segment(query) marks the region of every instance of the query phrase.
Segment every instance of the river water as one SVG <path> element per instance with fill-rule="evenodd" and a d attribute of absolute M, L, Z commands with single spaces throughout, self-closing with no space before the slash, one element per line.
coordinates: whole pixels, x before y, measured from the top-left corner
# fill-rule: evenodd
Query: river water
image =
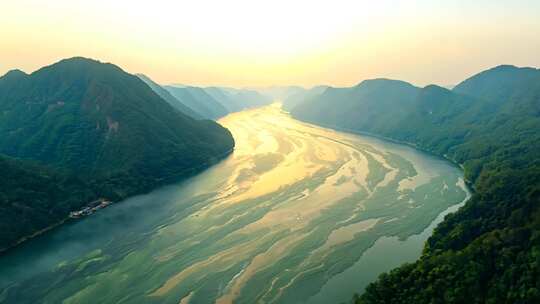
<path fill-rule="evenodd" d="M 336 303 L 347 301 L 381 273 L 419 256 L 424 242 L 445 213 L 456 209 L 468 196 L 460 170 L 449 163 L 409 147 L 372 138 L 339 132 L 296 121 L 275 105 L 232 114 L 219 121 L 234 134 L 236 142 L 235 152 L 220 163 L 185 181 L 120 202 L 89 217 L 65 225 L 25 244 L 0 257 L 0 302 L 7 303 Z"/>

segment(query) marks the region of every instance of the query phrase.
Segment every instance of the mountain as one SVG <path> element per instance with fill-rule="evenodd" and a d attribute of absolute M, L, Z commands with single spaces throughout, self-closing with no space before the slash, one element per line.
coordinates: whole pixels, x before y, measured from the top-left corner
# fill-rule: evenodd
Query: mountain
<path fill-rule="evenodd" d="M 528 96 L 522 96 L 532 91 L 540 90 L 540 70 L 528 67 L 520 68 L 509 65 L 502 65 L 485 71 L 473 76 L 458 84 L 453 90 L 454 92 L 477 97 L 482 99 L 495 105 L 507 102 L 519 102 Z"/>
<path fill-rule="evenodd" d="M 234 148 L 234 141 L 229 131 L 211 120 L 196 120 L 175 109 L 136 76 L 128 74 L 115 65 L 84 58 L 77 57 L 64 60 L 27 75 L 19 71 L 12 71 L 0 78 L 0 154 L 18 159 L 23 165 L 30 161 L 52 168 L 54 172 L 67 172 L 65 176 L 75 175 L 78 180 L 85 181 L 66 193 L 86 193 L 86 189 L 94 189 L 87 197 L 104 197 L 115 200 L 146 191 L 194 173 L 228 154 Z M 68 209 L 78 207 L 82 200 L 58 209 L 50 208 L 48 220 L 40 220 L 23 210 L 34 208 L 42 199 L 32 199 L 31 195 L 18 199 L 10 199 L 17 196 L 17 188 L 32 190 L 29 186 L 23 184 L 26 177 L 19 181 L 15 180 L 0 193 L 5 214 L 23 211 L 18 218 L 20 223 L 36 221 L 30 230 L 15 228 L 27 232 L 53 225 L 59 217 L 65 217 Z M 20 172 L 30 180 L 47 180 L 49 174 L 32 176 L 33 169 Z M 36 189 L 36 197 L 53 195 Z M 18 167 L 10 165 L 10 172 Z M 18 239 L 28 234 L 17 234 Z M 0 248 L 8 245 L 1 243 Z"/>
<path fill-rule="evenodd" d="M 271 99 L 253 90 L 224 87 L 198 87 L 179 85 L 170 85 L 165 88 L 156 83 L 146 76 L 141 73 L 136 75 L 147 84 L 161 97 L 170 104 L 185 114 L 197 119 L 217 119 L 230 113 L 239 111 L 250 108 L 263 106 L 271 103 Z"/>
<path fill-rule="evenodd" d="M 312 88 L 305 90 L 298 90 L 292 93 L 286 97 L 283 101 L 282 106 L 284 110 L 290 111 L 301 103 L 310 101 L 319 95 L 323 93 L 327 89 L 331 87 L 325 86 L 316 86 Z"/>
<path fill-rule="evenodd" d="M 300 103 L 292 109 L 292 114 L 299 118 L 332 126 L 338 126 L 342 128 L 358 129 L 365 128 L 375 129 L 384 128 L 387 126 L 389 118 L 395 119 L 404 119 L 405 113 L 399 108 L 395 107 L 396 104 L 405 107 L 413 104 L 420 89 L 408 83 L 401 81 L 385 79 L 365 80 L 355 87 L 347 88 L 327 88 L 322 94 L 317 95 L 313 98 Z"/>
<path fill-rule="evenodd" d="M 229 113 L 239 111 L 245 107 L 238 99 L 232 97 L 232 96 L 229 92 L 218 87 L 207 87 L 203 89 L 224 107 L 226 108 Z"/>
<path fill-rule="evenodd" d="M 28 74 L 20 70 L 16 69 L 15 70 L 11 70 L 7 72 L 4 76 L 0 77 L 0 84 L 4 83 L 7 84 L 15 84 L 17 81 L 22 80 L 28 77 Z"/>
<path fill-rule="evenodd" d="M 230 112 L 230 113 L 239 111 L 250 108 L 258 107 L 270 104 L 272 100 L 267 97 L 262 95 L 256 91 L 247 89 L 239 89 L 224 87 L 207 87 L 203 89 Z"/>
<path fill-rule="evenodd" d="M 135 74 L 142 80 L 157 94 L 164 100 L 168 102 L 172 106 L 181 112 L 193 118 L 198 119 L 203 119 L 201 116 L 170 94 L 170 92 L 165 89 L 160 85 L 156 83 L 144 74 Z"/>
<path fill-rule="evenodd" d="M 197 121 L 175 110 L 138 78 L 123 71 L 117 66 L 83 58 L 72 58 L 41 69 L 14 82 L 0 80 L 0 111 L 2 115 L 0 122 L 0 153 L 16 157 L 34 159 L 45 163 L 88 172 L 92 174 L 112 174 L 116 171 L 123 172 L 127 169 L 131 170 L 140 166 L 146 170 L 163 168 L 179 169 L 229 150 L 234 143 L 228 131 L 215 123 L 207 121 Z M 209 152 L 201 154 L 202 158 L 189 152 L 197 150 Z M 170 152 L 157 159 L 153 157 L 164 152 Z M 135 146 L 138 153 L 133 155 Z M 174 154 L 184 154 L 186 158 Z"/>
<path fill-rule="evenodd" d="M 171 95 L 193 110 L 198 114 L 206 119 L 217 119 L 228 114 L 229 112 L 222 104 L 217 101 L 202 88 L 190 86 L 172 86 L 168 85 L 163 87 L 172 94 Z"/>
<path fill-rule="evenodd" d="M 472 197 L 460 210 L 446 217 L 427 241 L 421 259 L 381 275 L 377 281 L 369 285 L 362 296 L 354 298 L 356 303 L 534 303 L 540 302 L 540 233 L 540 119 L 540 71 L 535 69 L 501 66 L 480 73 L 462 82 L 451 91 L 434 85 L 419 89 L 407 83 L 384 80 L 365 81 L 353 88 L 328 89 L 322 94 L 293 108 L 292 115 L 306 121 L 359 132 L 364 132 L 404 142 L 447 158 L 464 167 L 466 178 L 474 190 Z"/>

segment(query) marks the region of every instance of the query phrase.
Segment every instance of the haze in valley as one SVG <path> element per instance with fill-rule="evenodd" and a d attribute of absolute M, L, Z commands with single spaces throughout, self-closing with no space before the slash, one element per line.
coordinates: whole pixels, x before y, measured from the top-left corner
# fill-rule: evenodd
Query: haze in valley
<path fill-rule="evenodd" d="M 300 0 L 251 1 L 247 0 L 216 1 L 210 0 L 188 1 L 161 0 L 153 1 L 77 1 L 61 0 L 55 1 L 25 0 L 4 2 L 0 14 L 0 35 L 2 39 L 0 75 L 14 68 L 30 72 L 46 64 L 77 55 L 114 63 L 133 73 L 143 72 L 159 83 L 178 83 L 202 86 L 217 85 L 240 87 L 248 86 L 299 85 L 310 87 L 315 85 L 352 86 L 364 79 L 383 77 L 405 80 L 420 86 L 430 84 L 453 85 L 479 71 L 501 64 L 540 67 L 540 20 L 537 13 L 540 9 L 540 2 L 533 0 L 485 0 L 475 1 L 385 0 L 381 1 L 355 0 L 318 1 Z"/>

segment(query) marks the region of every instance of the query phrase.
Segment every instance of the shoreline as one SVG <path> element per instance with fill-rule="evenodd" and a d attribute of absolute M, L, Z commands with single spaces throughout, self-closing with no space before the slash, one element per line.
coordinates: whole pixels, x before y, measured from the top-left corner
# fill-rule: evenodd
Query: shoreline
<path fill-rule="evenodd" d="M 125 197 L 115 203 L 115 204 L 135 196 L 149 193 L 164 186 L 178 182 L 181 182 L 200 173 L 206 169 L 218 163 L 234 152 L 234 147 L 218 155 L 206 162 L 198 166 L 186 170 L 178 175 L 179 179 L 176 181 L 172 181 L 168 178 L 164 178 L 165 183 L 161 184 L 158 186 L 147 191 L 141 191 Z M 62 226 L 67 223 L 85 218 L 86 216 L 78 218 L 71 218 L 68 213 L 64 218 L 48 226 L 34 232 L 21 238 L 9 245 L 0 249 L 0 255 L 3 255 L 19 247 L 29 241 Z"/>
<path fill-rule="evenodd" d="M 53 224 L 39 230 L 29 235 L 23 237 L 19 239 L 13 244 L 9 246 L 4 248 L 0 248 L 0 255 L 4 254 L 16 248 L 30 240 L 40 236 L 60 226 L 73 219 L 68 216 Z"/>
<path fill-rule="evenodd" d="M 455 160 L 450 158 L 445 154 L 439 154 L 427 149 L 420 146 L 412 142 L 400 140 L 370 132 L 351 129 L 334 126 L 327 124 L 322 124 L 316 123 L 311 121 L 298 118 L 294 116 L 289 112 L 283 111 L 286 113 L 292 118 L 301 122 L 306 123 L 331 130 L 336 131 L 348 133 L 350 134 L 366 136 L 381 140 L 389 141 L 390 142 L 407 146 L 428 154 L 430 155 L 447 161 L 453 165 L 461 169 L 462 172 L 465 173 L 465 168 L 463 164 L 458 162 Z M 467 179 L 464 174 L 463 179 L 467 188 L 471 193 L 471 197 L 476 191 L 474 185 L 471 181 Z"/>
<path fill-rule="evenodd" d="M 445 161 L 460 169 L 464 173 L 464 165 L 448 157 L 445 153 L 443 156 L 432 151 L 421 147 L 411 142 L 403 141 L 379 135 L 369 132 L 352 130 L 352 129 L 333 127 L 326 124 L 319 124 L 305 120 L 300 119 L 292 116 L 290 112 L 283 111 L 286 113 L 292 118 L 301 122 L 306 123 L 331 130 L 356 135 L 360 135 L 397 144 L 404 145 Z M 463 175 L 464 190 L 467 196 L 462 201 L 449 207 L 444 211 L 441 214 L 446 212 L 445 216 L 450 213 L 456 212 L 468 202 L 476 192 L 473 183 L 470 181 Z M 448 210 L 458 206 L 460 206 L 452 212 L 448 212 Z M 432 223 L 423 228 L 424 230 L 429 228 Z M 440 224 L 444 219 L 444 218 L 439 222 Z M 432 229 L 435 230 L 436 226 Z"/>
<path fill-rule="evenodd" d="M 431 230 L 425 241 L 423 247 L 435 230 L 445 219 L 448 215 L 457 212 L 466 205 L 476 192 L 473 183 L 465 177 L 465 170 L 464 165 L 450 158 L 445 154 L 442 155 L 422 147 L 412 142 L 403 141 L 369 132 L 350 129 L 334 126 L 327 124 L 321 124 L 295 117 L 290 112 L 282 111 L 286 113 L 292 118 L 301 122 L 335 131 L 364 136 L 397 144 L 404 145 L 445 161 L 460 169 L 463 173 L 463 189 L 465 192 L 465 198 L 459 203 L 449 206 L 435 217 L 429 224 L 424 227 L 420 233 L 410 235 L 406 238 L 419 237 L 423 234 Z M 361 255 L 363 256 L 374 247 L 377 242 L 382 239 L 378 239 Z M 322 288 L 318 293 L 309 297 L 307 302 L 315 297 L 321 292 Z M 405 242 L 408 240 L 399 240 L 398 236 L 388 237 L 391 238 L 395 238 L 400 242 Z M 350 268 L 353 268 L 360 260 L 359 260 Z M 329 283 L 327 282 L 322 287 Z"/>

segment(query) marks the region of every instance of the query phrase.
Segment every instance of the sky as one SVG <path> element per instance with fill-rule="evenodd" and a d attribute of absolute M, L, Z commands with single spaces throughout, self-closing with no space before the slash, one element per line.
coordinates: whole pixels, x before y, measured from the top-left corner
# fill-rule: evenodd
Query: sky
<path fill-rule="evenodd" d="M 377 1 L 357 0 L 274 0 L 270 1 L 244 0 L 203 0 L 189 1 L 155 0 L 151 1 L 97 0 L 88 1 L 68 0 L 0 0 L 0 75 L 15 67 L 29 73 L 64 58 L 83 56 L 114 63 L 131 73 L 143 73 L 160 83 L 178 83 L 194 85 L 256 86 L 291 85 L 311 86 L 315 85 L 352 86 L 365 79 L 381 77 L 405 80 L 420 86 L 429 84 L 452 85 L 482 70 L 501 64 L 540 67 L 540 0 L 456 0 L 452 1 L 422 0 L 381 0 Z"/>

